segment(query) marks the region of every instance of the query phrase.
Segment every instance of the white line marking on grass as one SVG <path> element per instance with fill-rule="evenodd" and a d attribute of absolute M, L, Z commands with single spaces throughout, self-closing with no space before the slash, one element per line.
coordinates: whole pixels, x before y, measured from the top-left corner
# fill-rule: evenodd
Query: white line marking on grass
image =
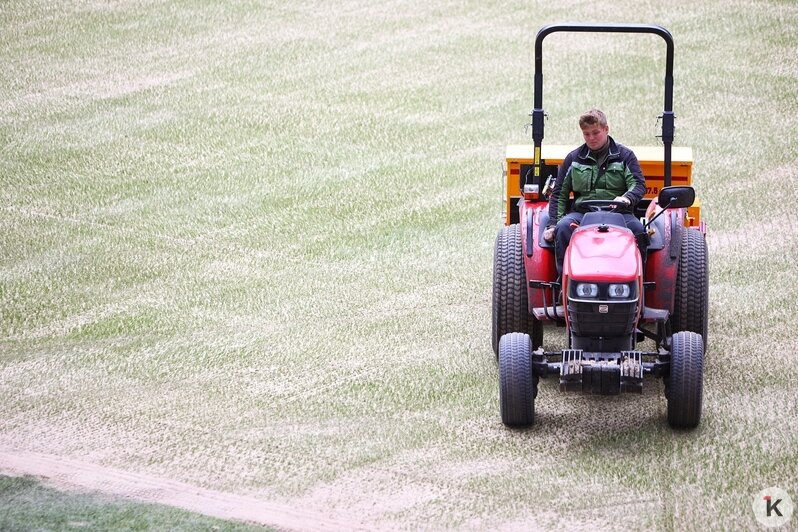
<path fill-rule="evenodd" d="M 193 512 L 223 519 L 243 521 L 293 530 L 364 530 L 365 526 L 356 519 L 348 516 L 328 516 L 297 508 L 265 501 L 254 497 L 221 492 L 202 488 L 181 482 L 101 466 L 96 464 L 35 452 L 0 449 L 0 473 L 14 475 L 32 475 L 57 488 L 82 491 L 88 490 L 153 503 L 177 507 Z"/>

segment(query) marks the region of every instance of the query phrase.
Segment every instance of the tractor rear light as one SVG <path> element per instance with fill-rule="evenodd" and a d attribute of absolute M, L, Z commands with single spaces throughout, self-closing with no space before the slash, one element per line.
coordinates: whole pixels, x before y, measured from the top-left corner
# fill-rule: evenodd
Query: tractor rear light
<path fill-rule="evenodd" d="M 593 283 L 577 283 L 575 290 L 576 296 L 582 298 L 596 298 L 598 295 L 598 285 Z"/>
<path fill-rule="evenodd" d="M 534 184 L 526 184 L 523 188 L 524 199 L 528 201 L 535 201 L 540 198 L 539 189 L 538 185 Z"/>
<path fill-rule="evenodd" d="M 608 294 L 610 298 L 619 299 L 627 299 L 631 292 L 630 286 L 627 284 L 609 284 Z"/>

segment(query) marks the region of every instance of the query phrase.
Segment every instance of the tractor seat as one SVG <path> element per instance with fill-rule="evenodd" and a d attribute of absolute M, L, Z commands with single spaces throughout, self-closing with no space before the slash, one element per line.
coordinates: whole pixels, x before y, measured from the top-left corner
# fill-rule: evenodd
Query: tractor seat
<path fill-rule="evenodd" d="M 580 225 L 583 227 L 590 225 L 602 225 L 600 224 L 616 226 L 627 228 L 624 217 L 621 213 L 601 211 L 602 212 L 591 212 L 584 214 L 582 221 Z"/>

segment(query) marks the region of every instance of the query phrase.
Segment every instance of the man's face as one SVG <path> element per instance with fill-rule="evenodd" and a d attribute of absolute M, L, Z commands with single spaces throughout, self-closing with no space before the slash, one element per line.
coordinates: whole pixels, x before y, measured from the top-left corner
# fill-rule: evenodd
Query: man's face
<path fill-rule="evenodd" d="M 595 125 L 587 125 L 581 129 L 586 143 L 591 150 L 597 150 L 603 148 L 607 142 L 609 129 L 608 126 L 601 126 L 597 124 Z"/>

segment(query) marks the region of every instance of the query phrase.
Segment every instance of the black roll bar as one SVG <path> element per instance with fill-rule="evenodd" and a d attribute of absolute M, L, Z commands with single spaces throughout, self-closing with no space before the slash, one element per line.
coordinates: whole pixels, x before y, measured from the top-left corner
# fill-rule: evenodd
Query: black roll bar
<path fill-rule="evenodd" d="M 663 38 L 666 44 L 666 67 L 664 83 L 664 109 L 662 117 L 662 139 L 664 146 L 664 187 L 671 186 L 672 146 L 675 133 L 675 122 L 673 110 L 673 67 L 674 45 L 672 36 L 668 30 L 658 25 L 636 24 L 606 24 L 575 23 L 571 24 L 554 24 L 545 26 L 539 30 L 535 42 L 534 105 L 532 113 L 532 130 L 535 156 L 534 171 L 535 175 L 539 177 L 540 159 L 540 149 L 544 135 L 544 118 L 545 114 L 542 105 L 543 95 L 542 52 L 543 39 L 548 35 L 557 32 L 588 32 L 611 33 L 648 33 L 658 35 Z"/>

